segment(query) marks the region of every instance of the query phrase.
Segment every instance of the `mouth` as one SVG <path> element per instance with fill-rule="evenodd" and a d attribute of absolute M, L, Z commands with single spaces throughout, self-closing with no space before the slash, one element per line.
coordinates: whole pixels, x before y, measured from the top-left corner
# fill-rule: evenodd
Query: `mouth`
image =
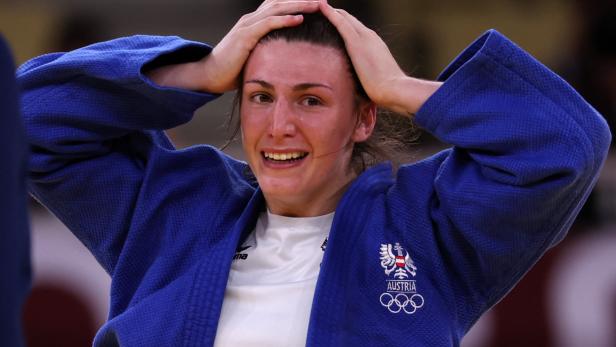
<path fill-rule="evenodd" d="M 277 153 L 264 151 L 260 153 L 267 162 L 276 163 L 293 163 L 298 162 L 304 159 L 310 153 L 301 151 L 283 152 L 275 152 Z"/>

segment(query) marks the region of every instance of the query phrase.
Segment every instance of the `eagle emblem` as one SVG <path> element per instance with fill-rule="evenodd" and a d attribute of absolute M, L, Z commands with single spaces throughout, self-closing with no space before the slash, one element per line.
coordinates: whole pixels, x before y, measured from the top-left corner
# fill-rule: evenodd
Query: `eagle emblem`
<path fill-rule="evenodd" d="M 380 249 L 380 255 L 381 265 L 385 271 L 385 273 L 388 277 L 394 271 L 394 278 L 401 279 L 405 279 L 409 277 L 409 274 L 415 277 L 417 268 L 414 263 L 409 254 L 399 243 L 395 243 L 395 245 L 387 244 L 381 244 Z"/>

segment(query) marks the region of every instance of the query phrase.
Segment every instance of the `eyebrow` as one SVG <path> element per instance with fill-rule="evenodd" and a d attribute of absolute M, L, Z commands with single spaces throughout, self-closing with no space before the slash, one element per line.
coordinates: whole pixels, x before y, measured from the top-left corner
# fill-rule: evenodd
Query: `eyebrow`
<path fill-rule="evenodd" d="M 318 83 L 306 82 L 308 83 L 301 83 L 293 87 L 294 92 L 295 91 L 299 91 L 317 87 L 320 87 L 332 90 L 334 89 L 329 86 L 324 84 Z M 250 83 L 255 83 L 260 85 L 265 88 L 271 89 L 275 89 L 273 85 L 263 80 L 257 79 L 251 79 L 253 80 L 248 80 L 244 82 L 245 84 Z"/>

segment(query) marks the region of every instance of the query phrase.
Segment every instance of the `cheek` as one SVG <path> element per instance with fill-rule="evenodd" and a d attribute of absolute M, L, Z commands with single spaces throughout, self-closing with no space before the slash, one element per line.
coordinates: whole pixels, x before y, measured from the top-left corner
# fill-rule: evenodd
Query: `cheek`
<path fill-rule="evenodd" d="M 350 110 L 345 109 L 335 113 L 335 115 L 324 124 L 319 125 L 319 133 L 323 140 L 323 141 L 334 144 L 339 143 L 347 143 L 353 134 L 355 125 L 355 116 Z"/>
<path fill-rule="evenodd" d="M 326 122 L 314 127 L 310 126 L 311 134 L 310 140 L 316 155 L 332 165 L 340 165 L 344 166 L 352 150 L 351 146 L 353 131 L 352 124 L 346 121 L 338 121 L 334 122 Z"/>
<path fill-rule="evenodd" d="M 245 154 L 249 157 L 252 155 L 252 147 L 253 149 L 257 140 L 257 131 L 254 122 L 253 118 L 247 116 L 244 112 L 240 111 L 240 133 L 242 146 L 244 149 Z"/>
<path fill-rule="evenodd" d="M 254 114 L 250 112 L 250 110 L 243 108 L 240 112 L 240 128 L 242 135 L 242 139 L 245 143 L 245 141 L 253 141 L 259 131 L 258 127 L 261 122 L 258 122 Z"/>

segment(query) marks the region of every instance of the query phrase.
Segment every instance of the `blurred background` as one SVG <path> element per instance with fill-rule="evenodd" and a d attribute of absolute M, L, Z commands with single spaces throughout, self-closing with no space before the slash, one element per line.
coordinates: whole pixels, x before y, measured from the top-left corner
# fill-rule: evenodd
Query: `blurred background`
<path fill-rule="evenodd" d="M 432 79 L 472 40 L 489 28 L 498 29 L 562 76 L 607 118 L 614 134 L 616 123 L 616 5 L 614 1 L 582 0 L 442 0 L 332 1 L 333 5 L 345 8 L 381 34 L 405 71 L 415 76 Z M 497 346 L 543 346 L 608 347 L 616 344 L 616 151 L 612 150 L 595 189 L 568 237 L 559 246 L 547 253 L 507 297 L 482 317 L 463 342 L 464 347 Z M 135 34 L 177 35 L 214 44 L 219 41 L 241 15 L 255 9 L 261 2 L 256 0 L 52 0 L 0 0 L 0 31 L 11 45 L 18 64 L 43 53 L 71 50 L 97 41 Z M 29 346 L 89 346 L 98 327 L 106 320 L 110 279 L 83 246 L 46 210 L 32 202 L 32 257 L 34 272 L 33 288 L 24 313 L 25 334 Z M 231 108 L 232 95 L 226 95 L 200 109 L 192 122 L 168 132 L 179 148 L 203 142 L 221 146 L 229 135 L 224 124 Z M 446 146 L 424 135 L 417 150 L 419 159 Z M 233 155 L 243 157 L 235 142 L 226 151 Z"/>

